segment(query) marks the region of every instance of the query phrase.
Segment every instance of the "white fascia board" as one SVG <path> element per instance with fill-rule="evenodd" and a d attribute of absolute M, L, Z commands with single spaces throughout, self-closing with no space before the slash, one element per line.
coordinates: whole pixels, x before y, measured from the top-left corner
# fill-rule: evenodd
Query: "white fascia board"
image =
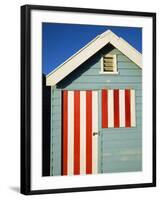
<path fill-rule="evenodd" d="M 121 38 L 120 38 L 115 34 L 109 30 L 105 32 L 98 36 L 72 56 L 58 67 L 46 76 L 46 85 L 50 86 L 54 86 L 55 85 L 83 63 L 93 55 L 101 49 L 107 44 L 110 43 L 116 48 L 119 50 L 131 60 L 141 68 L 142 68 L 142 58 L 141 54 L 128 43 L 124 40 Z"/>
<path fill-rule="evenodd" d="M 88 45 L 81 51 L 70 59 L 62 65 L 48 75 L 46 79 L 46 85 L 51 86 L 55 85 L 69 74 L 74 70 L 88 59 L 98 51 L 102 48 L 108 43 L 115 37 L 114 34 L 113 35 L 111 31 L 107 32 L 105 33 L 107 34 L 101 35 L 95 40 Z"/>
<path fill-rule="evenodd" d="M 135 49 L 128 43 L 124 40 L 121 38 L 117 38 L 119 39 L 114 39 L 110 41 L 111 44 L 119 50 L 127 57 L 137 65 L 141 68 L 142 68 L 142 57 L 141 53 L 140 53 Z"/>

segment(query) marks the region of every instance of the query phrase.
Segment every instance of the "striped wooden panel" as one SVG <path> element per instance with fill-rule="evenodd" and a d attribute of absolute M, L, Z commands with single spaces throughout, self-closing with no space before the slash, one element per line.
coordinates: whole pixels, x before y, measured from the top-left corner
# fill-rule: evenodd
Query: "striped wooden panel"
<path fill-rule="evenodd" d="M 128 89 L 122 90 L 117 89 L 111 90 L 103 89 L 102 92 L 102 98 L 101 96 L 102 102 L 102 128 L 108 128 L 112 127 L 117 128 L 124 127 L 128 128 L 135 127 L 136 125 L 136 114 L 135 109 L 136 111 L 135 104 L 135 90 Z"/>

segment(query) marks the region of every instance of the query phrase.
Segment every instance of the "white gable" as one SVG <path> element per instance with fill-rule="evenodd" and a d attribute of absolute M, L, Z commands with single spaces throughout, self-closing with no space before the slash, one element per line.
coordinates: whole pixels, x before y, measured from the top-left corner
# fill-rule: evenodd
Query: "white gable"
<path fill-rule="evenodd" d="M 142 68 L 142 57 L 141 53 L 140 53 L 128 43 L 126 41 L 119 37 L 109 30 L 99 35 L 89 43 L 72 56 L 50 73 L 47 75 L 46 80 L 46 85 L 50 86 L 54 86 L 55 85 L 69 74 L 87 60 L 93 55 L 109 43 L 119 50 L 137 65 L 141 68 Z"/>

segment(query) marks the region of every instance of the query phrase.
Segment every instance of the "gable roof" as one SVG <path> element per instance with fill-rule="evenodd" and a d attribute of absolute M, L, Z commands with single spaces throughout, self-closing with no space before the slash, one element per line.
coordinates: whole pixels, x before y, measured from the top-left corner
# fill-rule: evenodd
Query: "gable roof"
<path fill-rule="evenodd" d="M 69 74 L 87 60 L 92 56 L 106 45 L 109 43 L 111 44 L 125 55 L 132 61 L 141 68 L 142 68 L 142 54 L 140 53 L 128 43 L 126 41 L 109 30 L 108 30 L 103 33 L 95 38 L 85 46 L 68 59 L 63 63 L 60 65 L 46 76 L 46 85 L 50 86 L 54 86 L 55 85 Z"/>

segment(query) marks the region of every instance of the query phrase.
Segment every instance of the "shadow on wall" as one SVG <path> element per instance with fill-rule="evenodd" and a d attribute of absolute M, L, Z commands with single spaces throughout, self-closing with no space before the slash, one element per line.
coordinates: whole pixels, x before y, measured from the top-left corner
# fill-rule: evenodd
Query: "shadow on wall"
<path fill-rule="evenodd" d="M 42 107 L 43 105 L 42 112 L 42 119 L 43 123 L 42 124 L 43 128 L 42 129 L 43 133 L 42 134 L 42 150 L 43 148 L 42 157 L 42 176 L 49 176 L 50 174 L 50 111 L 50 92 L 51 94 L 50 89 L 51 91 L 50 86 L 46 86 L 46 78 L 44 74 L 43 75 L 43 86 Z"/>
<path fill-rule="evenodd" d="M 107 44 L 105 47 L 91 57 L 86 61 L 79 67 L 72 72 L 61 81 L 57 84 L 57 88 L 63 89 L 64 88 L 71 84 L 71 83 L 79 77 L 88 70 L 95 64 L 100 60 L 101 56 L 101 54 L 105 53 L 105 54 L 109 52 L 115 48 L 110 44 Z M 107 51 L 106 49 L 107 46 Z"/>

